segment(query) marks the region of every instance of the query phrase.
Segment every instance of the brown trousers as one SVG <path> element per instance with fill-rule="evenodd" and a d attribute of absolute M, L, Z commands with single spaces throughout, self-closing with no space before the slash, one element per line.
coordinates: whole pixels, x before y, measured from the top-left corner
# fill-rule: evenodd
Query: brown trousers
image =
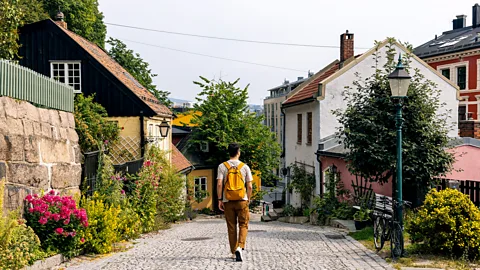
<path fill-rule="evenodd" d="M 224 204 L 224 213 L 227 225 L 229 241 L 231 251 L 232 255 L 238 247 L 245 248 L 245 244 L 248 231 L 249 213 L 248 201 L 229 201 Z M 239 233 L 237 238 L 237 222 L 238 220 Z"/>

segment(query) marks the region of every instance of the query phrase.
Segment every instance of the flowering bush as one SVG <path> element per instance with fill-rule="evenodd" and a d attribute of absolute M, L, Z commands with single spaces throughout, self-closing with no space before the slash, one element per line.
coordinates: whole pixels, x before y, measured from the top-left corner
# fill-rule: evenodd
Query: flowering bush
<path fill-rule="evenodd" d="M 0 180 L 0 269 L 20 269 L 27 265 L 31 264 L 36 260 L 44 258 L 46 254 L 40 249 L 40 241 L 31 228 L 27 227 L 24 220 L 20 219 L 19 215 L 16 211 L 8 213 L 4 216 L 3 207 L 4 180 Z"/>
<path fill-rule="evenodd" d="M 118 231 L 119 223 L 119 215 L 121 211 L 119 206 L 110 205 L 105 203 L 98 193 L 96 193 L 90 198 L 84 198 L 82 201 L 82 205 L 88 213 L 89 217 L 89 226 L 82 231 L 85 237 L 85 242 L 83 246 L 85 252 L 90 253 L 96 253 L 103 254 L 111 252 L 112 248 L 112 244 L 119 240 L 119 235 Z"/>
<path fill-rule="evenodd" d="M 77 234 L 82 227 L 87 227 L 88 223 L 87 214 L 85 209 L 77 209 L 76 203 L 71 196 L 61 196 L 52 190 L 41 197 L 37 194 L 29 195 L 25 198 L 26 204 L 25 214 L 28 226 L 33 229 L 40 239 L 43 248 L 48 251 L 59 251 L 67 257 L 71 257 L 77 252 L 79 247 L 85 240 Z"/>
<path fill-rule="evenodd" d="M 425 199 L 424 204 L 412 217 L 406 220 L 406 230 L 410 235 L 410 239 L 415 242 L 420 242 L 424 250 L 446 254 L 452 254 L 458 256 L 469 255 L 471 258 L 480 255 L 480 211 L 472 202 L 468 196 L 454 189 L 448 189 L 438 192 L 433 189 L 427 195 Z"/>

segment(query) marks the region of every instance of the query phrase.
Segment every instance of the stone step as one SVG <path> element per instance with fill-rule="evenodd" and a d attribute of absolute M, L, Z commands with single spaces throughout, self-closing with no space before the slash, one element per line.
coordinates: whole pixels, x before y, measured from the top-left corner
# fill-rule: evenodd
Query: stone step
<path fill-rule="evenodd" d="M 331 226 L 347 230 L 350 232 L 356 232 L 354 220 L 346 220 L 332 219 L 330 223 Z"/>
<path fill-rule="evenodd" d="M 283 208 L 276 208 L 272 210 L 278 215 L 282 215 L 283 211 Z"/>
<path fill-rule="evenodd" d="M 274 211 L 270 211 L 269 210 L 268 215 L 272 220 L 277 220 L 279 218 L 278 214 Z"/>
<path fill-rule="evenodd" d="M 261 221 L 264 222 L 269 222 L 274 221 L 267 215 L 262 215 L 261 217 Z"/>

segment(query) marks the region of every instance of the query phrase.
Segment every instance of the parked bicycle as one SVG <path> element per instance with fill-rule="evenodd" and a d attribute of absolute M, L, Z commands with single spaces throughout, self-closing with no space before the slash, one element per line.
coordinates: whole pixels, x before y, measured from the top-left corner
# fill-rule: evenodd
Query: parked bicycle
<path fill-rule="evenodd" d="M 404 252 L 403 233 L 403 228 L 398 220 L 394 219 L 397 201 L 385 196 L 378 196 L 376 199 L 375 210 L 373 214 L 374 226 L 374 244 L 378 252 L 384 247 L 385 241 L 390 240 L 392 258 L 394 259 L 402 256 Z M 402 207 L 412 204 L 404 200 Z"/>

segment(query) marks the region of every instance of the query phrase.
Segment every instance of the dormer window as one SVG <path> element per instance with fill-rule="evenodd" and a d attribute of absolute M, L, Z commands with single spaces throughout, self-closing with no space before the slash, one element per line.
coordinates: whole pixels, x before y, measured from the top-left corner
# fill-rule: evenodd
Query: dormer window
<path fill-rule="evenodd" d="M 68 84 L 74 88 L 74 93 L 81 93 L 81 63 L 78 61 L 57 61 L 59 62 L 51 61 L 51 71 L 50 73 L 52 78 L 60 82 Z"/>

